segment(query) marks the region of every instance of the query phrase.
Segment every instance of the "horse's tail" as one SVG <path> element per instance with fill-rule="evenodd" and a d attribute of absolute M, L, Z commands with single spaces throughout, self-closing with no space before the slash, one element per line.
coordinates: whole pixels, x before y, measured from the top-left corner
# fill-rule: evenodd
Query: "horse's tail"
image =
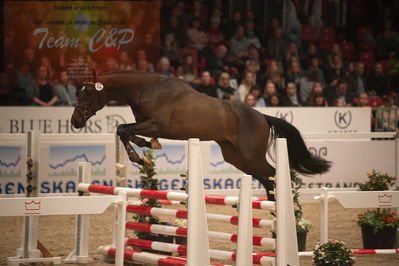
<path fill-rule="evenodd" d="M 275 117 L 264 115 L 269 125 L 270 129 L 270 133 L 273 139 L 278 138 L 286 138 L 287 144 L 290 167 L 300 173 L 306 175 L 321 174 L 327 172 L 331 166 L 331 162 L 321 158 L 315 156 L 309 152 L 299 131 L 293 126 L 289 123 L 284 120 Z"/>

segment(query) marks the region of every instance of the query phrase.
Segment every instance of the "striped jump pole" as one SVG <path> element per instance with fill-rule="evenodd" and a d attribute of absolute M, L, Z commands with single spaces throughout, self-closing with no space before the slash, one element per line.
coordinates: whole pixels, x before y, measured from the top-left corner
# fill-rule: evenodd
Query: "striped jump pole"
<path fill-rule="evenodd" d="M 170 252 L 182 254 L 187 254 L 187 247 L 184 245 L 180 245 L 161 242 L 147 240 L 135 239 L 126 239 L 126 245 L 129 246 L 139 248 L 155 250 L 160 251 Z M 237 261 L 237 256 L 236 252 L 228 251 L 221 250 L 209 249 L 209 254 L 212 259 L 216 259 L 232 261 Z M 268 254 L 266 256 L 263 252 L 258 254 L 252 254 L 252 263 L 256 265 L 271 265 L 275 259 Z"/>
<path fill-rule="evenodd" d="M 145 265 L 173 266 L 183 266 L 187 265 L 187 259 L 183 258 L 161 255 L 145 252 L 130 250 L 124 249 L 124 259 L 136 262 L 145 263 Z M 100 254 L 112 257 L 116 257 L 116 249 L 112 247 L 108 246 L 100 246 L 98 250 Z M 228 266 L 221 264 L 215 263 L 211 263 L 208 265 L 217 266 Z"/>
<path fill-rule="evenodd" d="M 78 186 L 78 190 L 82 192 L 88 192 L 104 194 L 117 195 L 121 191 L 126 191 L 128 197 L 138 197 L 143 198 L 164 200 L 177 201 L 186 201 L 188 197 L 186 193 L 182 192 L 166 191 L 149 190 L 128 188 L 124 187 L 107 186 L 94 184 L 80 183 Z M 239 201 L 238 197 L 230 196 L 205 195 L 205 201 L 207 204 L 220 205 L 234 206 L 238 205 Z M 265 201 L 254 200 L 252 203 L 252 208 L 256 209 L 275 210 L 275 202 L 271 201 Z"/>
<path fill-rule="evenodd" d="M 351 250 L 353 255 L 363 255 L 382 254 L 399 254 L 399 249 L 354 249 L 352 250 Z M 307 251 L 303 252 L 299 252 L 299 256 L 313 256 L 314 252 L 312 251 Z"/>
<path fill-rule="evenodd" d="M 178 236 L 187 236 L 187 228 L 183 228 L 179 227 L 169 226 L 154 224 L 150 224 L 135 222 L 126 222 L 126 229 L 142 232 L 154 233 L 157 234 L 164 234 Z M 238 238 L 238 234 L 226 233 L 222 232 L 208 231 L 209 239 L 215 240 L 228 241 L 232 243 L 236 243 Z M 273 249 L 277 248 L 276 247 L 276 240 L 272 238 L 260 237 L 256 236 L 252 236 L 253 245 L 257 246 L 261 246 Z"/>
<path fill-rule="evenodd" d="M 127 208 L 127 212 L 141 215 L 158 216 L 165 216 L 177 218 L 182 219 L 187 219 L 188 211 L 186 210 L 180 210 L 161 208 L 144 206 L 132 205 L 128 205 Z M 229 223 L 233 225 L 238 225 L 239 216 L 234 216 L 217 214 L 207 213 L 208 220 Z M 271 228 L 273 231 L 275 228 L 275 220 L 268 220 L 253 218 L 252 223 L 253 227 L 265 228 Z"/>

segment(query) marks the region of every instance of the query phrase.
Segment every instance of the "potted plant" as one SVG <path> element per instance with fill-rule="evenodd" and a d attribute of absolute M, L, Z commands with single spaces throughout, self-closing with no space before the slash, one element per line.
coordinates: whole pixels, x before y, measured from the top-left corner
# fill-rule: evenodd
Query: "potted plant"
<path fill-rule="evenodd" d="M 303 214 L 302 207 L 299 201 L 299 189 L 302 187 L 303 183 L 302 179 L 301 179 L 295 171 L 291 170 L 291 180 L 293 184 L 293 193 L 294 211 L 296 222 L 297 235 L 298 247 L 298 251 L 305 251 L 306 247 L 306 238 L 307 234 L 312 226 L 312 224 L 307 220 L 303 218 Z"/>
<path fill-rule="evenodd" d="M 352 254 L 351 250 L 347 248 L 345 243 L 339 241 L 333 240 L 329 240 L 328 242 L 323 244 L 319 243 L 315 246 L 313 257 L 313 263 L 318 266 L 350 266 L 355 263 L 353 254 Z"/>
<path fill-rule="evenodd" d="M 364 249 L 373 249 L 394 248 L 396 241 L 396 229 L 399 224 L 399 220 L 396 213 L 389 209 L 372 209 L 358 215 L 356 222 L 361 228 Z M 373 169 L 373 170 L 367 173 L 368 177 L 368 181 L 360 185 L 360 191 L 384 191 L 393 188 L 396 178 L 388 175 L 389 174 L 382 174 Z"/>

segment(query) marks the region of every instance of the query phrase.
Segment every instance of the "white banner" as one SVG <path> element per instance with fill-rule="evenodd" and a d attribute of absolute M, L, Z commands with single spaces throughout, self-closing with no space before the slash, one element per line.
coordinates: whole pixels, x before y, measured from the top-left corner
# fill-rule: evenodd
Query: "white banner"
<path fill-rule="evenodd" d="M 89 119 L 85 128 L 79 129 L 74 129 L 70 122 L 74 107 L 0 107 L 0 133 L 25 133 L 31 129 L 39 130 L 43 133 L 64 133 L 68 134 L 85 133 L 115 133 L 117 125 L 124 123 L 131 123 L 135 121 L 130 107 L 107 107 L 97 112 L 97 115 Z M 333 133 L 370 132 L 371 120 L 371 108 L 367 107 L 358 107 L 344 108 L 326 107 L 318 108 L 281 107 L 277 108 L 258 108 L 259 112 L 284 119 L 294 125 L 303 133 Z"/>

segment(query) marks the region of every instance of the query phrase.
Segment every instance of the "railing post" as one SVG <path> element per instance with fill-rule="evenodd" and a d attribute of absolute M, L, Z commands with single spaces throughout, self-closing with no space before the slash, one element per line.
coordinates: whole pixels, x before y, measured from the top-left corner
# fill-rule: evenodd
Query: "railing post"
<path fill-rule="evenodd" d="M 320 197 L 321 202 L 320 207 L 320 211 L 321 215 L 320 220 L 320 242 L 323 243 L 327 243 L 328 241 L 328 207 L 329 209 L 328 203 L 329 199 L 328 198 L 328 189 L 324 187 L 323 186 L 322 191 Z"/>

